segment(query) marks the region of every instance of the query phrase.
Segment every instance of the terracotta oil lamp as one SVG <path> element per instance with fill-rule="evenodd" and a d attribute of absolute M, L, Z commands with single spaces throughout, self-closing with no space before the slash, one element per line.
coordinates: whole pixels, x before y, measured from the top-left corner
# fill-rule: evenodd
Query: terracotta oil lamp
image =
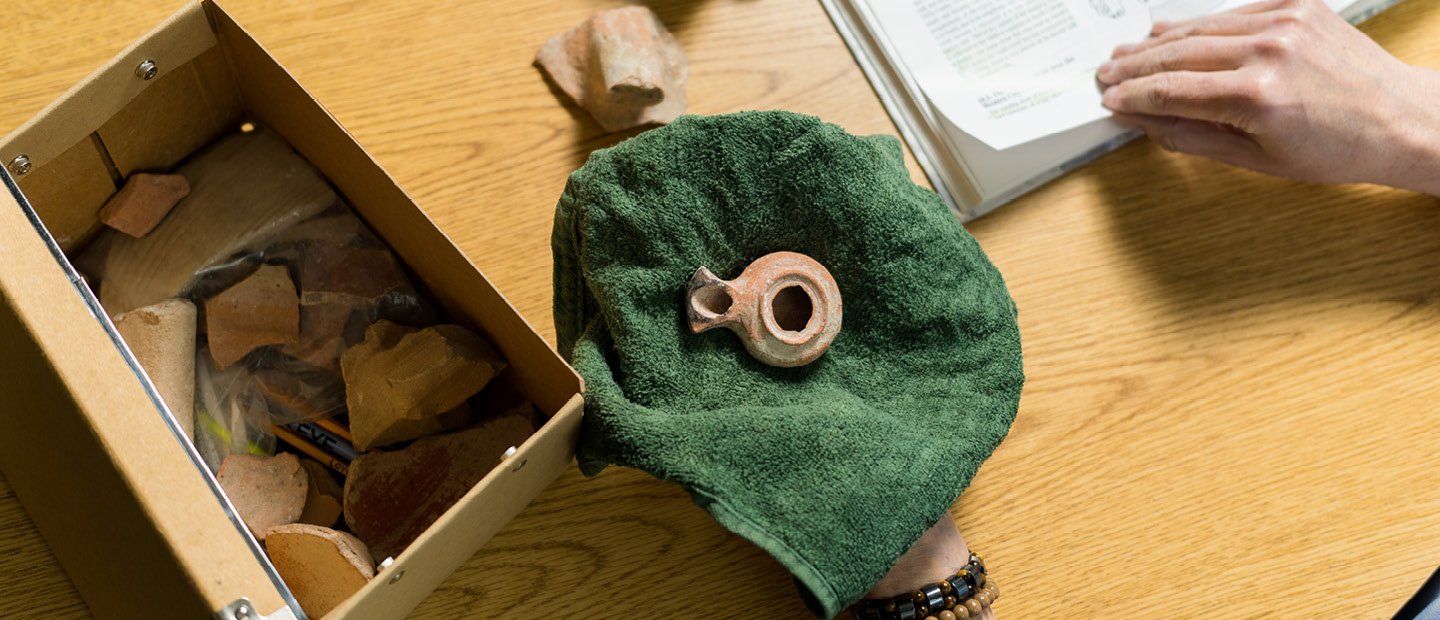
<path fill-rule="evenodd" d="M 754 261 L 737 278 L 728 281 L 720 279 L 705 267 L 700 267 L 690 279 L 687 296 L 687 315 L 691 331 L 697 334 L 716 327 L 725 327 L 736 333 L 752 356 L 767 364 L 780 367 L 796 367 L 811 363 L 825 352 L 841 329 L 842 307 L 840 291 L 833 277 L 823 265 L 808 256 L 792 252 L 775 252 Z"/>

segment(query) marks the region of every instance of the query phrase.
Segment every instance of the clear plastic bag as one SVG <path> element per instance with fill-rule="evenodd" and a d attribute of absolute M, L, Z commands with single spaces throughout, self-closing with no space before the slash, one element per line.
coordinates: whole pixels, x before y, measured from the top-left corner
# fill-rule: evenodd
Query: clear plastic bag
<path fill-rule="evenodd" d="M 338 362 L 345 350 L 362 340 L 368 326 L 382 319 L 420 328 L 435 323 L 434 311 L 422 300 L 391 250 L 347 206 L 319 170 L 300 157 L 277 133 L 263 130 L 232 134 L 196 153 L 173 172 L 186 178 L 191 191 L 155 228 L 138 238 L 106 229 L 75 260 L 109 314 L 116 315 L 179 297 L 193 301 L 199 311 L 196 339 L 196 443 L 207 463 L 216 468 L 226 455 L 236 453 L 269 454 L 276 448 L 272 428 L 336 416 L 345 410 L 345 384 Z M 228 297 L 214 318 L 207 316 L 207 302 L 262 270 L 266 272 L 246 289 Z M 293 305 L 285 284 L 282 272 L 294 286 L 297 305 Z M 208 332 L 225 330 L 224 344 Z"/>
<path fill-rule="evenodd" d="M 298 342 L 260 347 L 216 375 L 209 385 L 215 392 L 207 397 L 230 405 L 258 428 L 330 417 L 345 411 L 345 388 L 338 361 L 345 350 L 362 340 L 368 326 L 382 319 L 416 327 L 435 323 L 434 311 L 417 293 L 404 270 L 389 248 L 344 204 L 339 205 L 196 273 L 182 294 L 204 309 L 204 302 L 250 276 L 263 265 L 283 265 L 293 280 L 300 303 L 300 336 Z M 206 339 L 207 320 L 201 320 L 202 342 Z M 205 367 L 214 370 L 213 359 Z"/>
<path fill-rule="evenodd" d="M 253 400 L 253 392 L 243 387 L 251 381 L 245 368 L 236 365 L 221 371 L 215 367 L 208 348 L 197 349 L 195 410 L 196 418 L 195 445 L 203 460 L 212 471 L 217 472 L 226 456 L 233 454 L 269 455 L 275 452 L 275 437 L 267 431 L 265 426 L 259 426 L 248 410 L 264 404 Z"/>

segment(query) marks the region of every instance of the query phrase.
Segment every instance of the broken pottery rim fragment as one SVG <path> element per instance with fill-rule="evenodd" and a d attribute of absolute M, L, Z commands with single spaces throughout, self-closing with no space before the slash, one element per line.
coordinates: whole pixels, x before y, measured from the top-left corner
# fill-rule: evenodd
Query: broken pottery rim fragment
<path fill-rule="evenodd" d="M 696 334 L 718 327 L 725 327 L 736 333 L 751 354 L 766 364 L 779 367 L 796 367 L 809 364 L 824 354 L 840 331 L 842 319 L 842 303 L 839 288 L 830 272 L 819 262 L 803 254 L 782 251 L 766 255 L 754 261 L 734 280 L 722 280 L 705 267 L 699 267 L 689 281 L 686 298 L 686 313 L 691 331 Z"/>
<path fill-rule="evenodd" d="M 606 132 L 622 131 L 642 125 L 670 123 L 684 113 L 688 66 L 685 55 L 678 42 L 649 7 L 627 6 L 597 12 L 567 32 L 552 37 L 536 54 L 535 62 L 571 100 L 586 110 Z"/>

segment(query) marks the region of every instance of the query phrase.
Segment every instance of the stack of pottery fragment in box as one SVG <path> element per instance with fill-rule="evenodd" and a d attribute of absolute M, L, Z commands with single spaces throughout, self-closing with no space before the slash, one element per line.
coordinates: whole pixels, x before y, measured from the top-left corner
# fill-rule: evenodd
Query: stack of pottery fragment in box
<path fill-rule="evenodd" d="M 395 254 L 344 203 L 320 173 L 273 133 L 262 129 L 233 133 L 199 152 L 172 173 L 133 173 L 100 213 L 106 227 L 76 261 L 181 430 L 212 470 L 239 516 L 266 551 L 308 615 L 321 617 L 373 578 L 377 562 L 397 555 L 542 423 L 540 413 L 501 377 L 508 363 L 484 337 L 460 325 L 446 324 L 413 284 Z"/>

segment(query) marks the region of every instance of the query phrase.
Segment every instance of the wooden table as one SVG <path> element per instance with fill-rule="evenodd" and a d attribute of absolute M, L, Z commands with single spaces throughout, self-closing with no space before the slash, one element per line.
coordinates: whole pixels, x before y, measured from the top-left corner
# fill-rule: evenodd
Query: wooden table
<path fill-rule="evenodd" d="M 1307 186 L 1242 172 L 1136 144 L 1051 184 L 970 227 L 1005 275 L 1020 309 L 1029 378 L 1017 423 L 954 512 L 973 546 L 984 553 L 1005 593 L 998 607 L 1003 618 L 1388 617 L 1440 561 L 1440 206 L 1434 199 L 1374 188 Z M 592 151 L 628 136 L 603 134 L 584 112 L 560 100 L 529 62 L 541 42 L 615 0 L 459 3 L 440 0 L 225 0 L 225 4 L 384 164 L 543 334 L 552 337 L 549 235 L 554 203 L 569 173 Z M 676 487 L 635 471 L 612 470 L 593 480 L 567 473 L 417 610 L 416 618 L 533 617 L 535 587 L 566 592 L 577 618 L 677 617 L 676 595 L 704 618 L 806 618 L 786 572 L 768 556 L 717 526 Z M 700 113 L 782 108 L 819 115 L 856 133 L 895 133 L 892 125 L 815 0 L 663 0 L 654 6 L 685 46 L 691 62 L 690 111 Z M 172 11 L 177 0 L 9 3 L 0 24 L 1 133 L 15 127 Z M 86 610 L 4 481 L 0 479 L 0 616 L 84 618 Z M 1406 61 L 1440 67 L 1440 3 L 1410 0 L 1365 27 Z"/>

